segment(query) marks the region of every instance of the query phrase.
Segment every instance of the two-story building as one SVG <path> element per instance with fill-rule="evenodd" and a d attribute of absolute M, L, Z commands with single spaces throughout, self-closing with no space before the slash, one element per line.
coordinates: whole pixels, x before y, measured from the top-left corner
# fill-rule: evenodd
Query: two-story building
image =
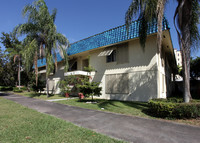
<path fill-rule="evenodd" d="M 153 98 L 166 98 L 171 93 L 172 89 L 171 85 L 173 74 L 177 69 L 175 57 L 169 29 L 167 21 L 164 18 L 163 23 L 163 30 L 162 51 L 160 54 L 157 48 L 157 26 L 156 21 L 150 24 L 147 33 L 148 34 L 144 50 L 141 46 L 139 40 L 139 21 L 134 21 L 130 26 L 129 32 L 127 33 L 125 25 L 120 26 L 103 32 L 79 41 L 71 44 L 71 47 L 66 51 L 69 56 L 69 71 L 64 73 L 64 69 L 61 56 L 58 57 L 58 71 L 55 73 L 49 76 L 50 85 L 50 89 L 53 89 L 56 94 L 60 92 L 57 85 L 58 81 L 69 75 L 87 75 L 90 74 L 83 70 L 90 64 L 95 70 L 91 74 L 93 81 L 101 82 L 100 86 L 102 87 L 102 94 L 99 98 L 133 101 L 147 101 Z M 45 78 L 45 62 L 42 63 L 39 59 L 38 64 L 40 72 Z"/>

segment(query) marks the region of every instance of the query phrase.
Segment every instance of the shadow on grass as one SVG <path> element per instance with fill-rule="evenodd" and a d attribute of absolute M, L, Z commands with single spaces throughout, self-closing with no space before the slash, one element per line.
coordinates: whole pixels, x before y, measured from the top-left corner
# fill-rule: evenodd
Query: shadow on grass
<path fill-rule="evenodd" d="M 113 108 L 115 108 L 117 111 L 117 107 L 120 111 L 121 109 L 119 108 L 125 108 L 130 109 L 130 108 L 139 110 L 140 111 L 148 116 L 152 116 L 153 118 L 153 114 L 149 111 L 148 104 L 147 102 L 127 101 L 110 100 L 100 99 L 94 99 L 93 102 L 97 102 L 96 103 L 99 108 L 103 108 L 107 110 L 109 110 Z M 92 102 L 92 100 L 90 99 L 82 99 L 84 100 L 79 100 L 76 102 L 80 102 L 84 103 L 88 102 Z"/>
<path fill-rule="evenodd" d="M 38 93 L 32 93 L 27 95 L 32 98 L 37 97 L 43 96 L 47 96 L 47 95 L 43 93 L 44 94 Z M 53 94 L 49 94 L 49 97 L 55 96 Z"/>
<path fill-rule="evenodd" d="M 9 96 L 11 94 L 7 93 L 0 93 L 0 97 L 3 96 Z"/>

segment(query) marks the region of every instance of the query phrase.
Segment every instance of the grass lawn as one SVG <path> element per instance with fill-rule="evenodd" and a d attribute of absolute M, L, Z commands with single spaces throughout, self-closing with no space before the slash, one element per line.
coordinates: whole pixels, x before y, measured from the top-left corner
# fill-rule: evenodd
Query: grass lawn
<path fill-rule="evenodd" d="M 95 99 L 96 103 L 97 104 L 85 103 L 90 100 L 85 99 L 80 102 L 79 99 L 70 99 L 72 100 L 55 101 L 58 103 L 75 106 L 91 109 L 105 111 L 117 113 L 134 116 L 144 117 L 147 118 L 151 118 L 155 119 L 171 121 L 175 122 L 182 123 L 190 125 L 200 126 L 200 118 L 196 119 L 163 119 L 151 116 L 152 115 L 149 115 L 147 110 L 148 108 L 148 103 L 144 102 L 132 102 L 116 101 L 99 99 Z"/>
<path fill-rule="evenodd" d="M 90 100 L 85 99 L 81 101 L 78 100 L 80 99 L 71 99 L 69 100 L 57 101 L 57 103 L 65 104 L 85 108 L 97 110 L 113 112 L 123 114 L 136 116 L 145 117 L 149 117 L 148 115 L 143 112 L 144 111 L 147 109 L 148 109 L 148 103 L 142 102 L 130 102 L 116 101 L 112 100 L 96 99 L 94 100 L 98 103 L 95 104 L 91 103 L 86 103 L 86 102 L 91 100 L 89 99 Z"/>
<path fill-rule="evenodd" d="M 98 143 L 122 142 L 94 132 L 74 125 L 63 120 L 47 115 L 43 114 L 20 105 L 13 102 L 0 97 L 0 143 L 66 143 L 70 142 L 77 143 L 86 143 L 91 142 Z"/>

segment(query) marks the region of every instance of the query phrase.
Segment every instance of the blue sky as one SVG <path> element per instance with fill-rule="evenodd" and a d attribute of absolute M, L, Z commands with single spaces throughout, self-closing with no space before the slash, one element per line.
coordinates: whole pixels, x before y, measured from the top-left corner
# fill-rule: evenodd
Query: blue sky
<path fill-rule="evenodd" d="M 57 8 L 58 12 L 57 13 L 56 22 L 57 30 L 68 38 L 71 43 L 88 37 L 93 35 L 104 31 L 124 24 L 125 22 L 124 17 L 125 19 L 125 13 L 131 1 L 132 0 L 72 0 L 46 0 L 47 5 L 51 11 L 53 8 Z M 32 0 L 1 0 L 0 7 L 0 19 L 1 17 L 0 26 L 0 32 L 11 32 L 15 26 L 26 21 L 22 16 L 22 10 L 25 5 L 34 1 Z M 173 23 L 173 17 L 175 9 L 177 5 L 176 0 L 170 1 L 167 5 L 165 14 L 169 22 L 171 29 L 171 34 L 174 48 L 179 48 L 177 40 L 177 35 L 174 28 Z M 200 56 L 200 51 L 193 53 L 193 56 Z M 4 45 L 0 44 L 1 48 Z"/>

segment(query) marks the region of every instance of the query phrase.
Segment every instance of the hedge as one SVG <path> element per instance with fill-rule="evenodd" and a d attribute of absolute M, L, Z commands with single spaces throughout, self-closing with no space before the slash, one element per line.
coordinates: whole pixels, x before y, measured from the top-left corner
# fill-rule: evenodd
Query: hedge
<path fill-rule="evenodd" d="M 13 89 L 13 87 L 9 86 L 0 86 L 0 91 L 12 91 Z"/>
<path fill-rule="evenodd" d="M 178 100 L 171 99 L 165 100 L 167 99 L 153 99 L 148 102 L 150 112 L 154 114 L 156 116 L 164 118 L 168 117 L 169 118 L 180 118 L 178 119 L 187 118 L 195 118 L 200 117 L 200 102 L 196 102 L 186 103 L 181 102 L 181 100 L 177 99 Z"/>
<path fill-rule="evenodd" d="M 17 93 L 22 92 L 23 92 L 23 90 L 18 88 L 19 87 L 14 87 L 13 90 L 13 92 L 19 92 Z"/>

